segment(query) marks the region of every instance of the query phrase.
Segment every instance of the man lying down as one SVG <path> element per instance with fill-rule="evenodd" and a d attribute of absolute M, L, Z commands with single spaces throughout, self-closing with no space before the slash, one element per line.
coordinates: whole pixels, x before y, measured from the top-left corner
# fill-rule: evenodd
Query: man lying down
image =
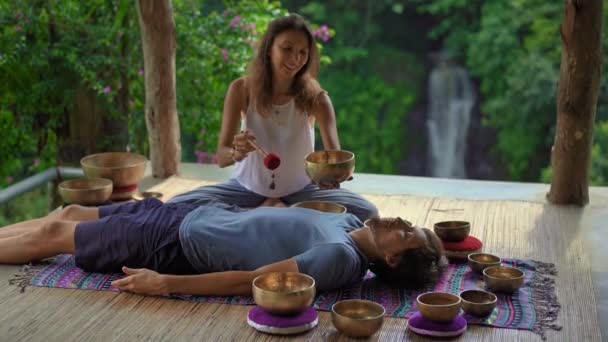
<path fill-rule="evenodd" d="M 280 208 L 262 207 L 246 211 L 218 203 L 201 206 L 182 203 L 163 204 L 160 200 L 150 198 L 143 201 L 94 208 L 77 206 L 71 206 L 43 218 L 19 223 L 0 229 L 0 264 L 19 264 L 67 253 L 75 254 L 76 266 L 91 272 L 124 272 L 127 276 L 112 283 L 121 290 L 150 295 L 162 295 L 172 293 L 208 295 L 250 295 L 252 279 L 265 272 L 301 272 L 314 277 L 319 291 L 335 289 L 361 280 L 369 267 L 381 279 L 395 286 L 416 287 L 422 286 L 437 276 L 444 258 L 441 242 L 433 232 L 425 228 L 412 227 L 399 218 L 372 218 L 364 225 L 352 214 L 325 213 L 303 208 Z"/>

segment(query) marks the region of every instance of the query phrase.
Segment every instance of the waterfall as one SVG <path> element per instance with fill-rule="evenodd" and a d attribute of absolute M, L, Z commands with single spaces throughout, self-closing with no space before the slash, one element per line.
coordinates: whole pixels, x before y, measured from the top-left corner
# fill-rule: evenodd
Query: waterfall
<path fill-rule="evenodd" d="M 465 161 L 466 142 L 471 113 L 475 100 L 472 83 L 466 70 L 462 67 L 448 63 L 446 57 L 440 55 L 438 63 L 430 73 L 429 88 L 429 107 L 427 121 L 430 151 L 429 166 L 433 176 L 448 178 L 466 178 Z"/>

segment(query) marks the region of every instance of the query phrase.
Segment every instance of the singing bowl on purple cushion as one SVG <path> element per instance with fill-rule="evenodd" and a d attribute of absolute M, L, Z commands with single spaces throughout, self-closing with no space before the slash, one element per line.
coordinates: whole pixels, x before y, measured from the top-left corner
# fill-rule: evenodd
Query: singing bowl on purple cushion
<path fill-rule="evenodd" d="M 331 184 L 343 182 L 352 177 L 355 167 L 355 156 L 353 152 L 342 150 L 325 150 L 321 151 L 315 151 L 306 156 L 305 161 L 305 170 L 310 179 L 319 184 Z"/>
<path fill-rule="evenodd" d="M 147 159 L 142 155 L 129 152 L 106 152 L 86 156 L 80 160 L 81 165 L 86 176 L 92 178 L 104 178 L 109 179 L 113 182 L 114 188 L 120 188 L 135 185 L 140 181 L 144 174 Z"/>
<path fill-rule="evenodd" d="M 61 182 L 58 186 L 58 191 L 64 202 L 68 204 L 93 205 L 101 204 L 109 200 L 112 193 L 113 187 L 112 181 L 108 179 L 98 178 L 78 178 Z"/>
<path fill-rule="evenodd" d="M 255 278 L 252 283 L 252 287 L 253 297 L 256 304 L 271 313 L 279 315 L 288 315 L 295 314 L 304 310 L 312 305 L 316 293 L 315 280 L 306 274 L 294 272 L 273 272 L 263 274 Z"/>
<path fill-rule="evenodd" d="M 459 296 L 451 293 L 443 292 L 427 292 L 417 296 L 417 303 L 418 309 L 424 318 L 436 322 L 451 322 L 460 313 L 461 305 L 461 300 Z"/>
<path fill-rule="evenodd" d="M 382 326 L 385 313 L 385 308 L 381 305 L 373 301 L 358 299 L 350 299 L 337 302 L 332 306 L 331 311 L 332 323 L 338 331 L 347 336 L 357 338 L 369 337 L 379 330 Z"/>

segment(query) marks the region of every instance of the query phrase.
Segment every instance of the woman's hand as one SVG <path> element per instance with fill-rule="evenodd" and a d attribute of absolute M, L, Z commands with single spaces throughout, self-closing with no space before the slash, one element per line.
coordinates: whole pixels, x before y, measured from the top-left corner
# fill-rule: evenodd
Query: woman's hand
<path fill-rule="evenodd" d="M 251 141 L 256 142 L 256 137 L 248 130 L 244 130 L 234 136 L 232 144 L 233 148 L 233 159 L 236 161 L 241 161 L 246 157 L 249 152 L 255 151 L 255 147 L 254 147 L 248 142 Z"/>
<path fill-rule="evenodd" d="M 153 295 L 168 295 L 167 285 L 162 275 L 154 271 L 146 269 L 134 269 L 123 267 L 122 271 L 128 276 L 126 277 L 112 282 L 112 285 L 118 288 L 122 291 L 126 291 L 138 294 Z"/>
<path fill-rule="evenodd" d="M 320 187 L 319 188 L 324 190 L 333 189 L 339 189 L 340 187 L 340 183 L 336 180 L 331 181 L 333 182 L 323 182 L 317 183 L 313 181 L 311 182 L 315 184 Z M 348 178 L 347 181 L 351 181 L 353 178 L 352 176 Z"/>

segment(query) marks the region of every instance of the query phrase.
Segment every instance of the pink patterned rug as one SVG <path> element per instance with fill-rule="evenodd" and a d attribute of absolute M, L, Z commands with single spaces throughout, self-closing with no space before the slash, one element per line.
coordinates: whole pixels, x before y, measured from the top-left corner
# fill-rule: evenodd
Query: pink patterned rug
<path fill-rule="evenodd" d="M 530 260 L 507 259 L 502 261 L 505 265 L 519 268 L 525 272 L 525 284 L 518 292 L 511 295 L 497 294 L 498 302 L 496 310 L 490 315 L 484 318 L 465 316 L 469 324 L 477 324 L 505 328 L 530 330 L 544 337 L 547 329 L 559 330 L 561 327 L 555 324 L 560 307 L 556 296 L 554 280 L 557 272 L 553 264 Z M 358 298 L 371 300 L 382 304 L 386 309 L 387 316 L 405 318 L 409 318 L 416 312 L 415 301 L 418 294 L 429 291 L 442 291 L 456 294 L 467 289 L 484 288 L 483 278 L 472 272 L 465 263 L 459 264 L 451 263 L 439 281 L 433 286 L 417 291 L 389 287 L 377 280 L 373 273 L 369 272 L 363 281 L 342 289 L 318 294 L 313 306 L 318 310 L 329 311 L 334 303 L 343 299 Z M 23 267 L 26 275 L 14 279 L 13 283 L 23 286 L 31 285 L 35 286 L 91 290 L 119 291 L 111 286 L 110 282 L 125 276 L 121 274 L 106 274 L 85 272 L 74 265 L 74 258 L 70 255 L 61 255 L 43 264 Z M 224 297 L 180 295 L 172 295 L 173 298 L 189 301 L 246 305 L 254 303 L 252 297 L 232 296 Z"/>

